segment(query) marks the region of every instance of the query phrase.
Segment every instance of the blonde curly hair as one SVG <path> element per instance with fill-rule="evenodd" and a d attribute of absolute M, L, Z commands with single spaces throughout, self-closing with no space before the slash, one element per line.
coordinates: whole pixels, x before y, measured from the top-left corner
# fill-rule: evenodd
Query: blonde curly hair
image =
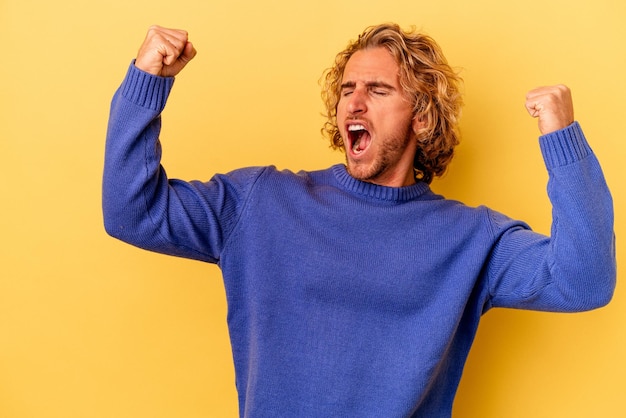
<path fill-rule="evenodd" d="M 417 132 L 418 147 L 414 160 L 416 179 L 430 183 L 434 177 L 442 175 L 453 156 L 455 147 L 459 142 L 460 135 L 458 124 L 463 103 L 460 90 L 462 79 L 450 66 L 437 43 L 429 36 L 412 31 L 404 31 L 397 24 L 387 23 L 367 28 L 355 41 L 350 42 L 344 51 L 337 54 L 334 65 L 325 71 L 321 79 L 322 89 L 322 98 L 325 104 L 327 120 L 322 129 L 322 133 L 330 139 L 331 148 L 345 150 L 344 142 L 337 125 L 337 106 L 340 98 L 342 79 L 347 62 L 356 51 L 371 48 L 386 47 L 400 67 L 400 83 L 407 95 L 412 100 L 414 117 L 425 123 L 423 128 Z"/>

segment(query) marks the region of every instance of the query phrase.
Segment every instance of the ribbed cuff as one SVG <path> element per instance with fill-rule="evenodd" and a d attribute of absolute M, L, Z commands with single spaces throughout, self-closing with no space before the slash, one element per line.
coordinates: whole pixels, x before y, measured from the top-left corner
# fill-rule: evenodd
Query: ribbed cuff
<path fill-rule="evenodd" d="M 155 76 L 141 70 L 136 67 L 133 60 L 120 87 L 122 95 L 128 100 L 136 105 L 160 112 L 164 109 L 168 97 L 174 83 L 174 77 L 165 77 Z"/>
<path fill-rule="evenodd" d="M 587 142 L 579 123 L 575 121 L 566 128 L 544 135 L 539 138 L 541 150 L 544 158 L 545 163 L 548 169 L 563 166 L 580 161 L 592 153 L 592 151 Z"/>

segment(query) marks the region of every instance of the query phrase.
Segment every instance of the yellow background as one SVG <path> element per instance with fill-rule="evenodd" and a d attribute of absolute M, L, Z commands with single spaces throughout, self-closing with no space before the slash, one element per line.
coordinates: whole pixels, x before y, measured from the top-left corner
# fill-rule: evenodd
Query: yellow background
<path fill-rule="evenodd" d="M 235 417 L 237 410 L 220 272 L 215 266 L 148 253 L 109 238 L 103 230 L 100 208 L 100 184 L 108 106 L 150 23 L 187 29 L 200 54 L 178 78 L 164 117 L 164 162 L 171 177 L 207 179 L 212 173 L 249 165 L 275 164 L 282 168 L 313 169 L 344 161 L 341 154 L 329 150 L 319 131 L 322 123 L 318 79 L 340 49 L 368 25 L 388 21 L 417 26 L 438 40 L 452 65 L 463 68 L 466 105 L 462 125 L 464 140 L 446 177 L 434 183 L 434 190 L 472 205 L 483 204 L 528 222 L 538 231 L 549 232 L 550 206 L 545 194 L 546 177 L 536 140 L 537 126 L 523 108 L 525 92 L 538 85 L 564 83 L 572 88 L 577 116 L 602 164 L 615 200 L 618 259 L 624 259 L 625 160 L 624 129 L 626 6 L 622 0 L 436 1 L 275 0 L 189 1 L 137 0 L 77 1 L 0 0 L 0 200 L 0 418 Z M 462 379 L 454 411 L 454 417 L 626 417 L 626 299 L 620 284 L 612 303 L 604 309 L 582 314 L 552 314 L 503 310 L 491 311 L 484 318 Z"/>

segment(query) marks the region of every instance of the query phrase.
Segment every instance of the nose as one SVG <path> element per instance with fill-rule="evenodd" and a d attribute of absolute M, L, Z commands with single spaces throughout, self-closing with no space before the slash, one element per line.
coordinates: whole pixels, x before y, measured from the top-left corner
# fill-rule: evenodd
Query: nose
<path fill-rule="evenodd" d="M 365 113 L 367 110 L 367 106 L 366 102 L 367 96 L 366 92 L 361 88 L 355 88 L 352 92 L 348 98 L 347 109 L 348 112 L 353 115 Z"/>

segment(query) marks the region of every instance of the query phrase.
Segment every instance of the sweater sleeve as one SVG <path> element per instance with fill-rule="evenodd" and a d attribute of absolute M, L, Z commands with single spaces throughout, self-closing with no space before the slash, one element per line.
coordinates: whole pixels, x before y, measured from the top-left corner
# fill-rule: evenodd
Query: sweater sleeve
<path fill-rule="evenodd" d="M 161 123 L 161 114 L 175 79 L 153 76 L 138 69 L 132 64 L 112 101 L 106 141 L 103 180 L 103 213 L 105 229 L 110 235 L 133 245 L 152 251 L 210 262 L 219 262 L 220 253 L 229 234 L 236 223 L 247 194 L 261 169 L 241 170 L 230 175 L 214 176 L 209 182 L 170 180 L 161 164 L 161 148 L 159 138 Z"/>
<path fill-rule="evenodd" d="M 614 220 L 612 199 L 599 164 L 588 143 L 578 123 L 574 122 L 570 127 L 540 137 L 540 146 L 549 175 L 548 194 L 553 207 L 551 233 L 549 237 L 534 233 L 522 224 L 513 222 L 498 214 L 491 212 L 491 221 L 498 238 L 487 267 L 490 298 L 487 308 L 494 306 L 547 311 L 568 312 L 585 311 L 606 305 L 612 297 L 616 280 L 615 238 L 613 226 Z"/>

